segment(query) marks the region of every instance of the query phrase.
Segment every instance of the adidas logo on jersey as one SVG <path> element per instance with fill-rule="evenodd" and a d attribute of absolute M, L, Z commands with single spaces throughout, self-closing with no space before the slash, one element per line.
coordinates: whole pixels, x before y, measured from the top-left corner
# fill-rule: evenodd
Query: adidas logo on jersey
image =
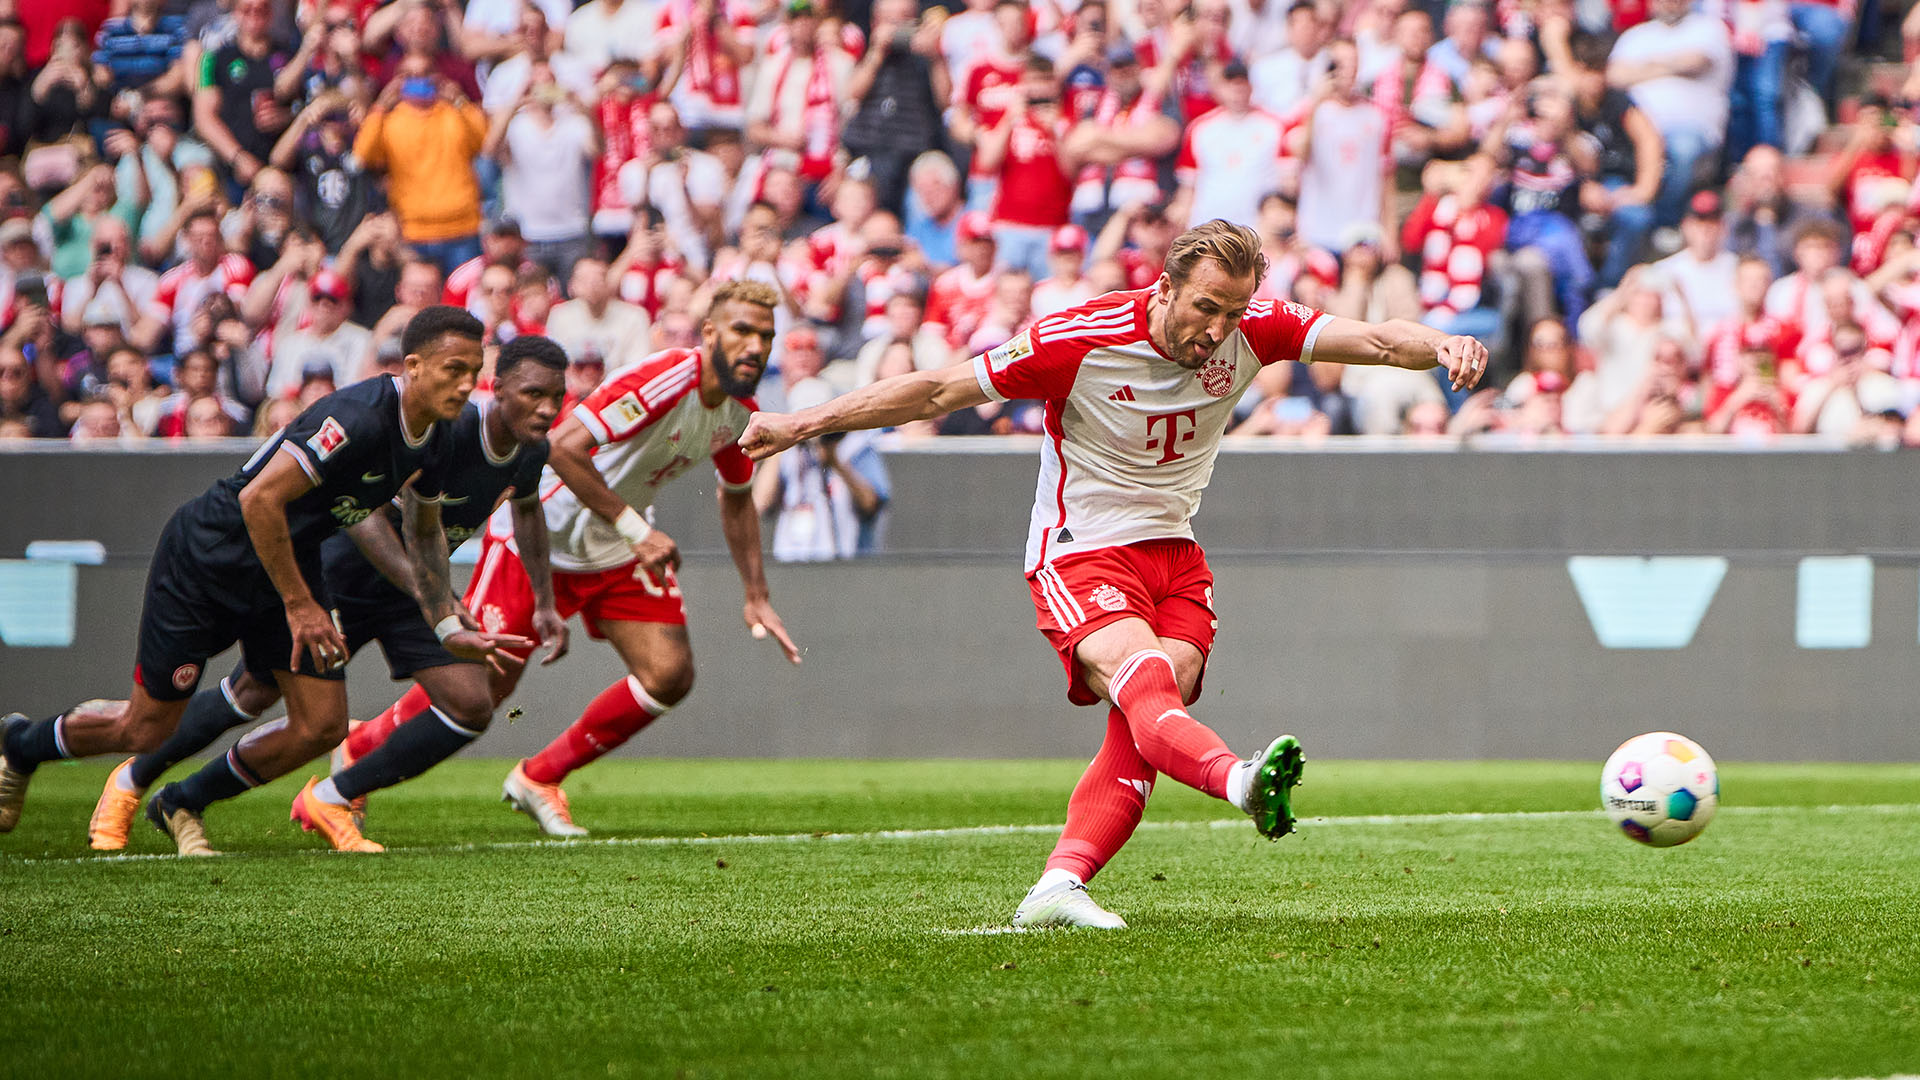
<path fill-rule="evenodd" d="M 1119 402 L 1130 402 L 1136 400 L 1135 394 L 1130 385 L 1123 385 L 1121 389 L 1108 396 L 1108 400 Z"/>

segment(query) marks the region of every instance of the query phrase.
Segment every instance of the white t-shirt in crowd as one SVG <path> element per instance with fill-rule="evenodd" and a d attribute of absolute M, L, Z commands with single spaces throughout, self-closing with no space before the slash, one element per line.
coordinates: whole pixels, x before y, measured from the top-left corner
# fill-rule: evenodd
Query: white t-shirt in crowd
<path fill-rule="evenodd" d="M 610 300 L 604 313 L 596 320 L 583 300 L 576 299 L 564 302 L 552 308 L 546 324 L 546 335 L 560 345 L 572 361 L 591 355 L 600 357 L 609 371 L 644 359 L 647 353 L 650 322 L 645 308 L 616 299 Z"/>
<path fill-rule="evenodd" d="M 1300 234 L 1311 244 L 1335 252 L 1342 250 L 1344 235 L 1352 225 L 1379 222 L 1382 202 L 1383 172 L 1391 161 L 1388 143 L 1391 128 L 1383 111 L 1369 100 L 1344 103 L 1323 100 L 1313 111 L 1310 147 L 1301 175 L 1298 214 Z"/>
<path fill-rule="evenodd" d="M 137 265 L 128 265 L 123 268 L 117 283 L 111 280 L 102 283 L 97 290 L 88 274 L 81 274 L 65 282 L 60 299 L 62 310 L 83 312 L 97 296 L 103 306 L 113 308 L 120 321 L 123 333 L 130 334 L 156 293 L 160 276 L 151 270 Z"/>
<path fill-rule="evenodd" d="M 1665 76 L 1640 82 L 1629 89 L 1629 96 L 1656 128 L 1664 132 L 1677 130 L 1700 133 L 1717 142 L 1725 137 L 1734 64 L 1729 31 L 1723 21 L 1695 11 L 1671 26 L 1657 21 L 1642 23 L 1622 33 L 1610 54 L 1610 62 L 1639 63 L 1654 60 L 1669 59 L 1685 53 L 1701 53 L 1708 57 L 1711 67 L 1700 77 Z"/>
<path fill-rule="evenodd" d="M 588 231 L 590 208 L 590 172 L 594 154 L 594 134 L 588 119 L 568 109 L 555 108 L 550 126 L 525 112 L 509 121 L 504 138 L 511 155 L 503 170 L 503 194 L 506 213 L 519 224 L 524 239 L 535 242 L 559 241 L 584 236 Z"/>
<path fill-rule="evenodd" d="M 644 0 L 625 0 L 616 7 L 607 0 L 592 0 L 567 17 L 565 25 L 564 48 L 567 53 L 580 59 L 593 71 L 602 71 L 613 58 L 643 59 L 654 56 L 662 41 L 656 32 L 659 10 L 658 5 Z"/>
<path fill-rule="evenodd" d="M 352 322 L 344 322 L 331 335 L 319 336 L 308 330 L 276 335 L 266 386 L 268 396 L 281 396 L 295 392 L 300 388 L 304 370 L 311 365 L 326 363 L 332 368 L 335 388 L 343 388 L 356 381 L 371 346 L 371 331 Z"/>
<path fill-rule="evenodd" d="M 1194 185 L 1189 225 L 1217 218 L 1243 223 L 1257 220 L 1259 200 L 1280 187 L 1279 161 L 1283 128 L 1279 118 L 1259 108 L 1237 117 L 1220 107 L 1204 115 L 1188 128 L 1178 165 L 1181 182 Z"/>
<path fill-rule="evenodd" d="M 643 160 L 636 159 L 623 164 L 617 177 L 622 196 L 629 206 L 651 205 L 659 211 L 668 234 L 690 265 L 704 269 L 710 258 L 707 234 L 702 230 L 694 213 L 695 206 L 717 211 L 729 195 L 725 166 L 716 156 L 700 151 L 682 150 L 677 160 L 660 162 L 648 171 Z M 646 186 L 643 199 L 641 187 L 643 177 Z"/>
<path fill-rule="evenodd" d="M 1302 57 L 1290 47 L 1255 60 L 1249 69 L 1253 104 L 1278 116 L 1284 116 L 1306 97 L 1316 79 L 1331 68 L 1330 54 L 1324 49 L 1312 57 Z"/>
<path fill-rule="evenodd" d="M 1739 258 L 1725 249 L 1704 262 L 1684 250 L 1654 264 L 1652 273 L 1683 299 L 1697 329 L 1701 332 L 1737 315 L 1735 280 Z"/>
<path fill-rule="evenodd" d="M 531 77 L 532 57 L 523 51 L 495 65 L 483 82 L 482 109 L 490 114 L 512 105 Z M 595 83 L 593 70 L 577 57 L 566 53 L 556 53 L 547 62 L 557 84 L 586 100 L 593 96 Z"/>

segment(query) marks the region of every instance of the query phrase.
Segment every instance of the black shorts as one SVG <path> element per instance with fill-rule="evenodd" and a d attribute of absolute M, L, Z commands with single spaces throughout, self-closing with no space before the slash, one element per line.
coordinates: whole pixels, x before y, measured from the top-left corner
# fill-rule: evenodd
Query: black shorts
<path fill-rule="evenodd" d="M 242 664 L 246 670 L 271 680 L 274 671 L 287 671 L 293 647 L 283 601 L 256 560 L 249 565 L 220 565 L 206 560 L 184 537 L 178 512 L 164 528 L 153 557 L 143 602 L 135 680 L 152 698 L 162 701 L 182 701 L 195 694 L 207 659 L 238 643 L 242 649 Z M 316 552 L 300 569 L 316 601 L 326 608 L 329 604 Z M 295 674 L 335 681 L 344 679 L 344 668 L 320 672 L 310 654 L 299 656 Z"/>
<path fill-rule="evenodd" d="M 355 655 L 369 642 L 379 641 L 393 680 L 404 681 L 423 669 L 465 662 L 447 651 L 427 623 L 416 600 L 387 581 L 363 556 L 345 533 L 337 533 L 322 548 L 324 567 L 334 611 L 351 653 Z"/>

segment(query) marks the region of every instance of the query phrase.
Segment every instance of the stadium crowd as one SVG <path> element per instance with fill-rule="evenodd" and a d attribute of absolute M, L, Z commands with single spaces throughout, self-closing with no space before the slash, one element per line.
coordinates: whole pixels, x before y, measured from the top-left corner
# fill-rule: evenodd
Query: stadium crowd
<path fill-rule="evenodd" d="M 1178 231 L 1215 216 L 1256 226 L 1271 266 L 1260 292 L 1361 319 L 1411 318 L 1487 341 L 1496 361 L 1490 389 L 1456 396 L 1428 372 L 1276 364 L 1243 401 L 1235 435 L 1820 433 L 1880 446 L 1920 442 L 1920 81 L 1920 12 L 1817 0 L 1016 0 L 553 0 L 0 0 L 0 436 L 128 441 L 269 433 L 333 389 L 400 365 L 399 331 L 421 307 L 445 300 L 480 317 L 490 346 L 539 331 L 569 352 L 569 393 L 581 397 L 611 369 L 698 338 L 699 317 L 715 283 L 745 276 L 779 289 L 781 336 L 762 402 L 809 404 L 892 373 L 944 366 L 1102 291 L 1149 286 Z M 835 483 L 858 519 L 885 493 L 867 441 L 767 471 L 762 496 Z M 1037 432 L 1038 403 L 1011 402 L 948 416 L 926 434 Z"/>

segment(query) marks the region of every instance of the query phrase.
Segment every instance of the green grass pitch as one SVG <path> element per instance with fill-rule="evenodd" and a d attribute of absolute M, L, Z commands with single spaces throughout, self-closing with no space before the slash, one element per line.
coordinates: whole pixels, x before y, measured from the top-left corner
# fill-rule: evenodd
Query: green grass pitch
<path fill-rule="evenodd" d="M 1920 766 L 1733 766 L 1722 769 L 1725 806 L 1699 841 L 1664 852 L 1633 845 L 1596 813 L 1598 763 L 1308 763 L 1300 834 L 1268 844 L 1205 798 L 1163 783 L 1135 840 L 1093 885 L 1097 899 L 1132 922 L 1128 932 L 976 933 L 1005 923 L 1053 842 L 1050 829 L 978 829 L 1058 823 L 1079 762 L 603 761 L 569 785 L 594 843 L 538 845 L 531 824 L 496 801 L 504 762 L 462 759 L 374 800 L 368 833 L 396 849 L 383 857 L 324 854 L 285 817 L 299 775 L 214 810 L 208 827 L 223 860 L 101 859 L 85 851 L 84 826 L 106 766 L 50 765 L 36 777 L 20 830 L 0 841 L 0 1067 L 5 1076 L 327 1077 L 820 1076 L 1763 1078 L 1881 1077 L 1920 1070 Z M 143 820 L 129 854 L 171 850 Z"/>

